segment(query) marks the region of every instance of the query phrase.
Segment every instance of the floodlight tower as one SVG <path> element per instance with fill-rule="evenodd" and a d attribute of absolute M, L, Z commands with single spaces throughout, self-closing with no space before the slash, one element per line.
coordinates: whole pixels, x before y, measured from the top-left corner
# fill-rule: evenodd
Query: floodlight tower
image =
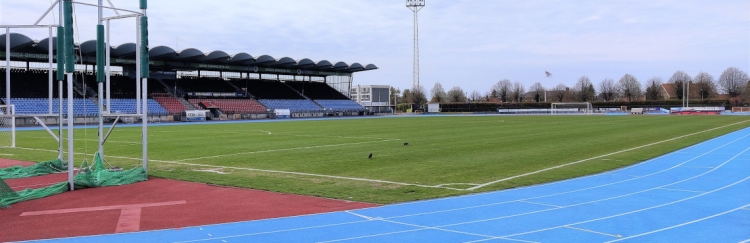
<path fill-rule="evenodd" d="M 406 7 L 413 11 L 414 15 L 414 51 L 413 56 L 414 54 L 413 61 L 413 89 L 416 90 L 419 85 L 419 55 L 418 20 L 418 13 L 425 5 L 425 0 L 406 0 Z"/>

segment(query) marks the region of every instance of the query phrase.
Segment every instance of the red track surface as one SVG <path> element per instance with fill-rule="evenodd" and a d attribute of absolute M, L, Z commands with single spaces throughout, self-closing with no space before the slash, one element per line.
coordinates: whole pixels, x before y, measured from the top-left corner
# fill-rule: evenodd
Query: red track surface
<path fill-rule="evenodd" d="M 153 230 L 272 218 L 355 209 L 376 206 L 371 204 L 244 189 L 213 186 L 204 184 L 155 178 L 150 178 L 149 181 L 122 186 L 77 190 L 41 199 L 13 204 L 11 209 L 0 209 L 0 242 L 92 235 L 107 234 L 118 232 Z M 55 174 L 37 177 L 5 180 L 15 190 L 33 187 L 43 187 L 52 183 L 66 181 L 66 174 Z M 7 167 L 15 165 L 30 165 L 31 163 L 0 159 L 0 167 Z"/>

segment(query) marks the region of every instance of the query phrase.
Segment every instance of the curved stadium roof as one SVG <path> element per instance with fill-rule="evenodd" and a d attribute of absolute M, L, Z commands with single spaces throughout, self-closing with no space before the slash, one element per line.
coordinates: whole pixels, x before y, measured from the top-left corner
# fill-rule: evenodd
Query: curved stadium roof
<path fill-rule="evenodd" d="M 201 64 L 228 65 L 251 67 L 278 68 L 349 73 L 379 69 L 376 65 L 370 64 L 364 65 L 357 63 L 335 62 L 335 64 L 327 60 L 322 60 L 315 62 L 306 58 L 298 60 L 288 57 L 275 58 L 269 55 L 263 55 L 256 57 L 243 52 L 234 54 L 229 54 L 220 50 L 205 52 L 195 48 L 187 48 L 179 51 L 167 46 L 157 46 L 149 49 L 150 61 L 177 62 L 185 62 Z M 17 33 L 10 33 L 10 47 L 12 52 L 39 54 L 48 54 L 49 37 L 40 41 L 36 41 L 27 36 Z M 112 58 L 134 59 L 136 50 L 135 43 L 125 43 L 118 46 L 111 46 L 110 53 Z M 90 40 L 76 45 L 80 50 L 81 56 L 95 58 L 96 40 Z M 0 39 L 0 52 L 4 52 L 6 47 L 6 34 L 1 34 Z M 52 37 L 54 53 L 56 50 L 56 37 Z"/>

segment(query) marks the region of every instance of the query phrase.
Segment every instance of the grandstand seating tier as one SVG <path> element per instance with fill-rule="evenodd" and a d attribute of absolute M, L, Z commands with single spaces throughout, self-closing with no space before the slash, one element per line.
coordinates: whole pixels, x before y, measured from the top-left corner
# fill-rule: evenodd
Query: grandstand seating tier
<path fill-rule="evenodd" d="M 275 99 L 259 99 L 258 101 L 270 109 L 288 109 L 292 112 L 308 112 L 321 111 L 324 109 L 309 100 L 297 100 Z"/>
<path fill-rule="evenodd" d="M 338 111 L 355 112 L 363 111 L 366 109 L 354 101 L 346 99 L 348 100 L 316 100 L 314 101 L 325 108 L 325 109 L 330 110 Z"/>
<path fill-rule="evenodd" d="M 222 112 L 227 113 L 253 113 L 257 114 L 262 113 L 266 113 L 267 109 L 260 103 L 254 100 L 250 99 L 188 99 L 189 102 L 197 107 L 203 107 L 200 103 L 211 104 L 217 106 Z"/>

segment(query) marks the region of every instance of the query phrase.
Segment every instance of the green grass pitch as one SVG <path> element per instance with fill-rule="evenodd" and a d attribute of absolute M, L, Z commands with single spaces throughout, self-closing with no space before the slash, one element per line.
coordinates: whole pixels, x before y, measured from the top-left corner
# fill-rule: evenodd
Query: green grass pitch
<path fill-rule="evenodd" d="M 415 116 L 406 117 L 359 119 L 291 120 L 279 122 L 225 123 L 149 127 L 149 173 L 153 176 L 222 185 L 377 203 L 391 203 L 473 193 L 518 187 L 582 176 L 628 166 L 711 138 L 750 126 L 750 118 L 739 116 Z M 56 156 L 56 142 L 44 131 L 18 131 L 16 148 L 1 148 L 0 157 L 37 162 L 52 159 Z M 120 127 L 114 131 L 106 144 L 105 158 L 114 165 L 129 168 L 136 166 L 141 158 L 140 127 Z M 76 164 L 92 158 L 96 148 L 96 129 L 76 129 L 75 134 Z M 582 162 L 508 180 L 503 179 L 578 161 Z"/>

